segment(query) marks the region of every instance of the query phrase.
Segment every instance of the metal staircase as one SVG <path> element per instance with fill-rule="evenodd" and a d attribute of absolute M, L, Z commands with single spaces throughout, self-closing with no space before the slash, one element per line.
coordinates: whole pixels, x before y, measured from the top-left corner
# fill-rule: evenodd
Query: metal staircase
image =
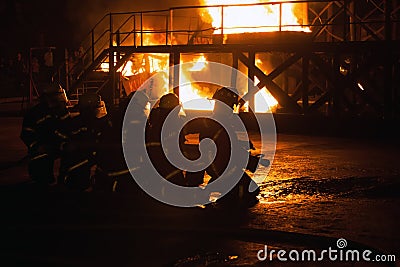
<path fill-rule="evenodd" d="M 110 103 L 116 104 L 122 95 L 121 74 L 118 70 L 134 55 L 159 53 L 169 55 L 169 66 L 180 64 L 182 55 L 196 53 L 221 54 L 231 59 L 232 67 L 244 66 L 250 79 L 257 77 L 260 82 L 257 86 L 261 90 L 265 85 L 286 112 L 296 114 L 320 113 L 327 104 L 337 114 L 352 112 L 356 115 L 366 109 L 377 116 L 392 116 L 394 112 L 400 113 L 400 108 L 394 103 L 398 100 L 399 90 L 394 83 L 399 75 L 396 61 L 399 57 L 400 37 L 400 5 L 395 1 L 382 1 L 378 4 L 371 0 L 365 2 L 363 8 L 355 0 L 326 1 L 300 1 L 271 2 L 254 4 L 226 5 L 211 6 L 219 11 L 221 24 L 216 28 L 204 22 L 200 14 L 209 6 L 176 7 L 165 10 L 117 13 L 108 13 L 93 28 L 82 42 L 81 64 L 76 65 L 68 71 L 69 96 L 73 102 L 84 92 L 92 91 L 100 93 Z M 309 28 L 311 32 L 307 38 L 297 38 L 298 34 L 292 35 L 286 34 L 285 27 L 295 26 L 279 23 L 279 31 L 250 39 L 258 34 L 237 34 L 233 43 L 225 42 L 227 36 L 224 32 L 230 30 L 224 23 L 225 12 L 229 7 L 268 6 L 278 6 L 282 16 L 282 6 L 288 3 L 307 4 L 307 18 L 301 22 L 300 26 Z M 257 67 L 255 55 L 263 53 L 284 53 L 286 59 L 276 62 L 273 70 L 268 72 Z M 379 88 L 367 79 L 371 71 L 377 73 L 383 68 L 387 70 L 384 82 Z M 286 88 L 273 80 L 294 71 L 297 82 L 290 88 Z M 343 75 L 339 70 L 349 61 L 349 75 Z M 179 73 L 170 73 L 170 83 L 179 77 Z M 363 66 L 367 60 L 373 62 L 373 65 Z M 362 86 L 370 82 L 370 86 L 364 90 Z M 174 88 L 175 93 L 179 94 L 179 88 Z M 213 34 L 215 30 L 219 30 L 221 34 Z M 309 96 L 318 92 L 313 99 Z M 373 96 L 377 91 L 379 96 Z M 256 90 L 248 93 L 255 94 Z"/>

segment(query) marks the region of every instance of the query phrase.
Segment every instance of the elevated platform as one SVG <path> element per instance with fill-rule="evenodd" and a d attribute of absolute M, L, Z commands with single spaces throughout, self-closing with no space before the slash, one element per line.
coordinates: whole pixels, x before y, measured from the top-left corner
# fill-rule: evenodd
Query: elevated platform
<path fill-rule="evenodd" d="M 293 1 L 230 5 L 173 7 L 169 9 L 134 12 L 111 13 L 104 16 L 94 27 L 82 43 L 84 51 L 82 69 L 74 70 L 76 79 L 68 81 L 70 91 L 77 96 L 90 88 L 103 95 L 114 104 L 118 104 L 123 91 L 121 69 L 137 55 L 155 56 L 156 53 L 167 54 L 166 66 L 176 65 L 182 63 L 182 58 L 188 54 L 201 53 L 208 54 L 211 61 L 216 60 L 221 63 L 227 64 L 247 74 L 250 79 L 260 81 L 257 85 L 260 91 L 266 88 L 279 103 L 279 109 L 292 114 L 320 114 L 340 116 L 356 116 L 368 113 L 380 118 L 400 118 L 398 77 L 400 69 L 398 65 L 400 41 L 400 8 L 397 3 L 373 5 L 370 1 L 365 1 L 364 5 L 355 5 L 355 1 Z M 275 21 L 270 25 L 246 25 L 238 20 L 237 25 L 231 26 L 230 11 L 240 9 L 245 16 L 246 11 L 257 13 L 260 8 L 269 12 L 275 10 Z M 102 69 L 104 65 L 110 66 L 107 79 L 93 87 L 90 73 Z M 143 60 L 132 64 L 136 72 L 150 75 L 155 71 L 150 69 L 149 63 Z M 291 24 L 284 21 L 288 5 L 292 5 L 293 15 L 297 17 Z M 213 22 L 204 18 L 213 14 Z M 179 88 L 175 88 L 175 93 L 179 94 Z M 179 75 L 169 79 L 179 79 Z M 254 103 L 250 102 L 250 106 L 254 108 Z"/>
<path fill-rule="evenodd" d="M 373 49 L 378 53 L 383 52 L 386 47 L 393 49 L 399 48 L 400 40 L 396 40 L 388 42 L 383 41 L 359 42 L 340 43 L 324 42 L 310 42 L 307 38 L 306 40 L 302 39 L 295 43 L 286 41 L 269 43 L 265 43 L 246 41 L 242 44 L 235 43 L 223 44 L 209 44 L 187 45 L 163 45 L 141 46 L 114 46 L 106 50 L 109 51 L 127 53 L 137 53 L 141 54 L 162 53 L 172 54 L 177 52 L 181 53 L 229 53 L 242 51 L 263 52 L 284 52 L 288 53 L 301 52 L 313 52 L 317 53 L 322 52 L 332 53 L 336 52 L 341 53 L 353 53 Z"/>

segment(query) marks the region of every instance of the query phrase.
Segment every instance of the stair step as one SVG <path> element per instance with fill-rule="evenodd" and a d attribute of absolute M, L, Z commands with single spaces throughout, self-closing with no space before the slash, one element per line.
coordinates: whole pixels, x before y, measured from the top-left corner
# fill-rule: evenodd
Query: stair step
<path fill-rule="evenodd" d="M 103 83 L 107 80 L 90 80 L 89 81 L 85 81 L 82 83 Z"/>
<path fill-rule="evenodd" d="M 89 87 L 85 87 L 82 89 L 80 90 L 83 91 L 94 91 L 99 89 L 101 87 L 97 86 L 91 86 Z"/>

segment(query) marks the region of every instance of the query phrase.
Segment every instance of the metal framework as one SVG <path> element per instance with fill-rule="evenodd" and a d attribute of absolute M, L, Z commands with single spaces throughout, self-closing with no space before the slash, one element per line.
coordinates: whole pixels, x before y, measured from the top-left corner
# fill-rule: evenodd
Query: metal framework
<path fill-rule="evenodd" d="M 340 1 L 305 1 L 271 2 L 248 5 L 229 5 L 211 6 L 221 13 L 220 27 L 213 27 L 208 23 L 202 21 L 202 14 L 207 6 L 179 7 L 162 10 L 141 12 L 111 13 L 103 17 L 94 27 L 82 43 L 85 52 L 82 59 L 82 64 L 73 68 L 74 79 L 67 75 L 70 92 L 78 95 L 83 91 L 92 88 L 117 104 L 121 93 L 119 69 L 135 54 L 163 53 L 169 55 L 170 65 L 180 64 L 182 54 L 195 53 L 221 54 L 230 57 L 233 68 L 244 67 L 251 79 L 258 78 L 259 82 L 255 90 L 250 87 L 249 97 L 264 87 L 278 100 L 281 108 L 279 112 L 295 114 L 324 114 L 332 116 L 364 116 L 391 119 L 400 117 L 399 79 L 400 75 L 400 4 L 398 0 L 342 0 Z M 230 35 L 225 33 L 231 29 L 224 25 L 226 11 L 232 7 L 244 9 L 257 4 L 266 8 L 279 7 L 279 25 L 273 33 L 247 33 L 240 35 Z M 299 25 L 287 25 L 282 22 L 282 6 L 289 3 L 304 6 L 304 18 Z M 309 27 L 311 33 L 294 33 L 287 29 L 293 26 Z M 257 58 L 266 58 L 274 67 L 267 70 L 257 64 Z M 98 70 L 103 63 L 109 64 L 109 72 L 100 76 Z M 214 34 L 214 30 L 219 30 L 219 34 Z M 179 88 L 175 88 L 175 92 L 179 93 Z M 255 105 L 250 100 L 250 106 Z"/>

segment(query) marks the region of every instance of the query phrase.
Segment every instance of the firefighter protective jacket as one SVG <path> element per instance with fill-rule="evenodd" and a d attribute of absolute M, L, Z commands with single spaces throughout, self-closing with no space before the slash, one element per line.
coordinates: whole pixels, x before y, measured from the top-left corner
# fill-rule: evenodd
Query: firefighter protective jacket
<path fill-rule="evenodd" d="M 44 103 L 39 103 L 39 104 L 30 109 L 24 117 L 20 137 L 27 147 L 30 154 L 35 152 L 40 148 L 46 147 L 58 150 L 60 146 L 65 140 L 66 137 L 61 134 L 63 131 L 62 129 L 69 118 L 70 120 L 70 114 L 66 108 L 58 109 L 51 109 Z"/>

